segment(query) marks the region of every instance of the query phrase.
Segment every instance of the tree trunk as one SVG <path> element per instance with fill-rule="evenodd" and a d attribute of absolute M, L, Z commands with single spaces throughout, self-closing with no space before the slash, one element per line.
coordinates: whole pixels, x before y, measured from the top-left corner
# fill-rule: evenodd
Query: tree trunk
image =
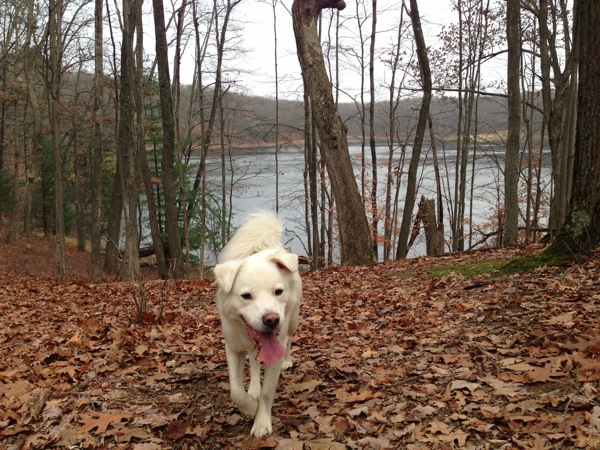
<path fill-rule="evenodd" d="M 330 84 L 324 63 L 322 51 L 316 28 L 318 16 L 323 8 L 335 8 L 341 10 L 346 6 L 343 0 L 295 0 L 292 7 L 293 24 L 300 65 L 304 75 L 311 100 L 313 114 L 321 141 L 321 148 L 331 182 L 333 194 L 336 203 L 341 245 L 341 263 L 349 265 L 373 264 L 376 260 L 373 250 L 371 236 L 363 204 L 356 183 L 348 150 L 346 127 L 342 122 L 335 104 Z"/>
<path fill-rule="evenodd" d="M 187 184 L 187 179 L 184 173 L 184 168 L 182 146 L 182 139 L 180 135 L 180 126 L 179 115 L 181 99 L 180 78 L 181 54 L 184 21 L 188 4 L 187 0 L 182 0 L 182 5 L 177 9 L 176 36 L 176 46 L 173 64 L 174 70 L 173 83 L 174 107 L 175 135 L 178 176 L 178 186 L 181 205 L 183 228 L 183 238 L 185 246 L 185 263 L 186 267 L 190 267 L 190 258 L 191 254 L 190 249 L 189 222 L 186 205 L 186 199 L 184 186 Z"/>
<path fill-rule="evenodd" d="M 184 272 L 179 224 L 179 213 L 173 173 L 175 152 L 175 130 L 173 104 L 171 92 L 167 41 L 164 16 L 163 0 L 153 0 L 153 5 L 156 45 L 156 52 L 159 80 L 159 86 L 163 131 L 163 143 L 162 176 L 166 210 L 166 226 L 170 251 L 173 278 L 180 278 L 184 277 Z"/>
<path fill-rule="evenodd" d="M 575 22 L 577 30 L 575 34 L 579 44 L 579 87 L 576 136 L 572 194 L 566 222 L 560 229 L 556 238 L 547 252 L 568 256 L 588 253 L 600 244 L 600 159 L 597 152 L 600 147 L 600 80 L 598 76 L 600 72 L 600 26 L 600 3 L 596 0 L 580 0 L 576 11 Z"/>
<path fill-rule="evenodd" d="M 458 72 L 458 95 L 457 99 L 458 105 L 457 113 L 458 117 L 457 124 L 457 135 L 456 139 L 457 153 L 455 163 L 454 190 L 454 202 L 450 219 L 452 236 L 452 252 L 457 251 L 464 248 L 463 224 L 464 220 L 464 181 L 466 178 L 466 173 L 462 168 L 463 154 L 468 148 L 468 143 L 465 150 L 464 141 L 469 139 L 464 136 L 463 125 L 464 94 L 463 89 L 463 74 L 465 64 L 463 54 L 464 30 L 463 21 L 462 2 L 458 1 L 456 4 L 458 15 L 458 50 L 459 56 L 457 72 Z"/>
<path fill-rule="evenodd" d="M 119 272 L 120 258 L 120 251 L 119 247 L 120 243 L 121 223 L 123 207 L 123 187 L 124 183 L 123 178 L 123 159 L 117 150 L 115 174 L 113 180 L 113 186 L 110 199 L 110 203 L 107 222 L 107 234 L 104 264 L 104 269 L 106 273 L 115 275 Z"/>
<path fill-rule="evenodd" d="M 377 0 L 372 0 L 372 24 L 370 40 L 369 61 L 369 74 L 370 92 L 369 115 L 369 141 L 371 153 L 372 174 L 371 187 L 371 215 L 372 219 L 371 228 L 373 239 L 374 252 L 377 259 L 379 253 L 378 249 L 379 233 L 378 235 L 379 217 L 378 204 L 377 200 L 378 180 L 378 171 L 375 132 L 375 106 L 376 102 L 375 91 L 375 45 L 377 17 Z"/>
<path fill-rule="evenodd" d="M 99 283 L 102 279 L 101 252 L 102 196 L 103 138 L 103 91 L 104 87 L 103 68 L 103 0 L 95 0 L 95 55 L 94 88 L 94 127 L 92 167 L 91 172 L 91 269 L 91 278 L 93 283 Z"/>
<path fill-rule="evenodd" d="M 20 181 L 20 171 L 17 166 L 19 158 L 15 158 L 15 178 L 16 182 L 15 191 L 15 202 L 9 218 L 7 241 L 12 244 L 16 244 L 20 238 L 21 230 L 26 210 L 29 206 L 34 191 L 40 185 L 42 178 L 42 154 L 41 147 L 42 123 L 41 110 L 35 84 L 34 71 L 25 70 L 24 75 L 27 85 L 27 99 L 29 103 L 33 121 L 31 141 L 30 157 L 25 156 L 25 160 L 29 160 L 31 164 L 24 164 L 24 181 L 22 187 Z M 32 40 L 36 26 L 36 19 L 34 9 L 35 0 L 27 0 L 27 22 L 24 52 L 24 63 L 26 67 L 32 67 L 37 56 L 39 50 Z"/>
<path fill-rule="evenodd" d="M 431 199 L 422 198 L 424 213 L 423 218 L 426 240 L 426 251 L 428 256 L 440 256 L 444 250 L 444 243 L 443 228 L 440 227 L 439 222 L 436 216 L 435 200 Z"/>
<path fill-rule="evenodd" d="M 139 203 L 139 184 L 137 150 L 136 142 L 134 138 L 135 114 L 133 93 L 135 81 L 135 64 L 133 46 L 136 18 L 140 8 L 139 1 L 123 0 L 123 35 L 121 53 L 121 112 L 118 130 L 118 152 L 122 155 L 124 175 L 124 200 L 126 204 L 125 231 L 124 271 L 122 275 L 124 280 L 138 280 L 140 275 L 139 254 L 139 232 L 137 220 L 137 215 Z"/>
<path fill-rule="evenodd" d="M 520 113 L 521 105 L 519 81 L 520 77 L 520 50 L 521 46 L 520 35 L 520 0 L 507 0 L 507 41 L 508 51 L 507 74 L 508 108 L 508 132 L 506 145 L 504 189 L 505 193 L 505 214 L 503 240 L 503 246 L 508 247 L 516 246 L 518 239 L 518 222 L 519 212 L 518 193 L 520 134 Z"/>
<path fill-rule="evenodd" d="M 540 42 L 540 79 L 542 87 L 543 114 L 548 134 L 548 142 L 552 157 L 552 170 L 553 188 L 551 200 L 549 226 L 552 235 L 564 223 L 569 205 L 572 168 L 571 164 L 574 150 L 574 141 L 569 136 L 576 118 L 576 114 L 568 114 L 569 109 L 574 106 L 572 102 L 576 96 L 577 83 L 576 64 L 576 55 L 577 41 L 573 39 L 574 44 L 572 52 L 569 46 L 569 38 L 565 39 L 565 52 L 559 56 L 555 32 L 551 31 L 557 28 L 556 6 L 552 8 L 553 15 L 548 17 L 549 4 L 548 0 L 539 0 L 539 14 L 538 18 Z M 563 73 L 561 72 L 559 62 L 565 58 L 568 62 Z M 574 1 L 574 15 L 576 15 L 577 1 Z M 568 37 L 568 28 L 564 32 Z M 563 132 L 568 134 L 563 137 Z"/>
<path fill-rule="evenodd" d="M 411 157 L 408 174 L 407 189 L 396 257 L 398 259 L 406 257 L 408 249 L 408 241 L 413 211 L 416 199 L 417 171 L 421 153 L 424 136 L 428 122 L 432 88 L 432 82 L 428 56 L 421 23 L 417 2 L 416 0 L 410 0 L 410 14 L 421 73 L 423 89 L 423 95 Z"/>
<path fill-rule="evenodd" d="M 279 88 L 278 65 L 278 50 L 277 17 L 276 8 L 277 0 L 272 0 L 273 24 L 274 54 L 274 65 L 275 87 L 275 168 L 275 212 L 279 214 L 279 188 L 280 184 L 279 173 L 280 133 L 279 101 Z"/>
<path fill-rule="evenodd" d="M 437 238 L 435 246 L 437 255 L 442 254 L 444 251 L 445 240 L 444 231 L 443 197 L 443 191 L 439 165 L 439 161 L 435 137 L 431 115 L 428 118 L 428 123 L 430 135 L 432 155 L 433 161 L 436 185 L 437 213 L 435 209 L 427 216 L 435 218 L 436 222 Z M 435 206 L 435 201 L 432 202 Z M 439 248 L 439 254 L 438 251 L 438 246 Z"/>
<path fill-rule="evenodd" d="M 425 233 L 426 245 L 426 252 L 427 256 L 438 256 L 442 254 L 444 249 L 444 243 L 443 228 L 439 226 L 439 222 L 436 216 L 435 200 L 429 199 L 422 195 L 414 221 L 410 238 L 407 248 L 410 250 L 417 238 L 422 224 Z"/>
<path fill-rule="evenodd" d="M 306 83 L 303 76 L 304 86 L 304 122 L 305 172 L 305 188 L 307 203 L 306 211 L 307 231 L 311 261 L 311 269 L 315 270 L 319 268 L 324 257 L 321 251 L 321 241 L 319 232 L 318 187 L 318 153 L 317 146 L 313 144 L 313 137 L 311 131 L 312 123 L 311 104 Z"/>
<path fill-rule="evenodd" d="M 200 249 L 199 256 L 201 277 L 204 277 L 204 269 L 206 249 L 207 226 L 206 213 L 207 209 L 206 168 L 207 146 L 203 144 L 201 147 L 201 152 L 199 166 L 197 171 L 193 189 L 194 195 L 187 205 L 188 217 L 190 216 L 197 203 L 199 203 L 201 211 L 201 216 Z M 209 40 L 207 34 L 202 41 L 199 28 L 200 22 L 197 2 L 192 2 L 192 15 L 194 24 L 196 73 L 193 82 L 192 89 L 198 89 L 199 105 L 200 134 L 202 137 L 206 136 L 205 131 L 203 85 L 203 63 L 206 53 Z M 197 198 L 198 191 L 200 197 L 199 202 Z M 213 18 L 215 13 L 213 8 Z"/>
<path fill-rule="evenodd" d="M 397 206 L 396 201 L 392 206 L 392 189 L 394 182 L 396 171 L 392 163 L 394 160 L 396 141 L 395 141 L 397 122 L 396 116 L 398 108 L 400 102 L 401 90 L 396 88 L 396 76 L 401 60 L 401 47 L 405 8 L 401 8 L 400 18 L 398 28 L 397 39 L 393 46 L 392 57 L 390 61 L 391 69 L 391 78 L 389 87 L 388 108 L 388 161 L 389 161 L 386 178 L 385 195 L 384 231 L 383 246 L 383 261 L 389 261 L 393 246 L 393 241 L 394 229 Z"/>
<path fill-rule="evenodd" d="M 65 233 L 63 203 L 63 182 L 61 148 L 61 133 L 60 91 L 62 64 L 62 2 L 58 0 L 49 3 L 49 54 L 48 67 L 50 75 L 50 89 L 48 94 L 49 112 L 49 117 L 52 130 L 52 139 L 54 170 L 55 230 L 56 258 L 56 277 L 58 282 L 63 282 L 65 278 Z"/>
<path fill-rule="evenodd" d="M 73 147 L 74 195 L 75 208 L 76 212 L 76 226 L 77 250 L 82 253 L 86 253 L 86 234 L 85 230 L 86 206 L 89 202 L 87 195 L 85 170 L 86 166 L 85 157 L 80 150 L 78 141 L 79 135 L 78 125 L 73 123 L 73 137 L 72 141 Z"/>

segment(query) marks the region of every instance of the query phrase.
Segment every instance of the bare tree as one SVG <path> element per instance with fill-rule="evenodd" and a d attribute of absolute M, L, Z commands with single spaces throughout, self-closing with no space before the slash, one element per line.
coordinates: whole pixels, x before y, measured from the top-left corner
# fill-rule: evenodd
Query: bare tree
<path fill-rule="evenodd" d="M 30 41 L 31 37 L 27 12 L 30 6 L 31 1 L 5 1 L 0 7 L 0 13 L 2 20 L 0 43 L 0 90 L 8 93 L 12 78 L 19 70 L 15 64 L 19 62 L 21 52 L 17 50 L 20 44 L 26 41 Z M 11 104 L 14 112 L 14 102 L 5 95 L 0 100 L 0 181 L 8 172 L 5 156 L 7 152 L 8 142 L 8 132 L 10 119 L 16 115 L 10 111 Z M 0 198 L 0 213 L 6 211 L 12 203 L 8 198 Z M 25 45 L 22 53 L 26 55 L 36 51 Z M 0 216 L 0 226 L 4 220 Z M 29 79 L 25 70 L 25 78 Z M 39 115 L 39 111 L 34 113 Z M 20 193 L 18 189 L 16 193 Z"/>
<path fill-rule="evenodd" d="M 278 62 L 278 45 L 277 22 L 277 11 L 276 13 L 277 0 L 272 0 L 273 26 L 273 32 L 274 46 L 273 50 L 274 62 L 275 90 L 275 211 L 279 213 L 279 187 L 280 183 L 279 176 L 279 164 L 280 142 L 280 137 L 279 98 L 279 85 Z"/>
<path fill-rule="evenodd" d="M 410 0 L 410 16 L 417 50 L 417 54 L 422 78 L 423 94 L 421 105 L 408 173 L 407 190 L 396 256 L 397 259 L 406 257 L 408 249 L 408 241 L 410 230 L 413 211 L 416 199 L 417 170 L 419 162 L 425 133 L 428 122 L 431 99 L 432 87 L 432 81 L 428 55 L 423 33 L 417 0 Z"/>
<path fill-rule="evenodd" d="M 104 118 L 103 109 L 104 105 L 103 98 L 104 84 L 103 61 L 103 0 L 95 0 L 95 61 L 94 84 L 94 129 L 91 186 L 91 271 L 92 282 L 99 283 L 102 279 L 101 252 L 102 210 L 102 177 L 103 155 L 103 132 Z"/>
<path fill-rule="evenodd" d="M 117 150 L 116 155 L 115 168 L 108 210 L 108 215 L 106 227 L 106 244 L 104 260 L 104 271 L 109 274 L 114 275 L 118 274 L 119 270 L 121 257 L 119 248 L 120 240 L 124 198 L 124 162 L 121 153 Z M 113 75 L 115 80 L 119 80 L 118 69 L 118 50 L 113 30 L 113 23 L 110 19 L 108 22 L 108 29 L 110 33 L 112 56 L 110 63 L 113 69 Z M 114 90 L 114 101 L 118 106 L 121 101 L 121 93 L 122 83 L 116 82 Z M 118 128 L 121 120 L 121 108 L 117 107 L 113 109 L 114 122 Z M 123 30 L 123 20 L 118 14 L 120 29 Z M 107 15 L 111 15 L 107 3 L 106 5 Z"/>
<path fill-rule="evenodd" d="M 179 196 L 181 205 L 183 228 L 183 236 L 185 245 L 186 267 L 190 267 L 190 249 L 189 222 L 187 213 L 184 186 L 187 181 L 184 174 L 183 160 L 182 141 L 180 133 L 180 109 L 181 99 L 180 70 L 182 54 L 182 44 L 184 25 L 184 20 L 188 4 L 188 0 L 182 0 L 181 6 L 176 11 L 176 39 L 175 52 L 173 64 L 174 69 L 173 80 L 174 113 L 175 130 L 176 152 L 176 163 L 178 170 L 178 180 Z"/>
<path fill-rule="evenodd" d="M 204 46 L 201 43 L 199 29 L 195 18 L 196 46 L 196 60 L 200 109 L 201 147 L 202 156 L 195 178 L 192 189 L 196 191 L 200 189 L 201 193 L 200 207 L 202 208 L 203 220 L 203 231 L 205 226 L 206 203 L 206 177 L 205 168 L 206 156 L 210 147 L 213 143 L 213 134 L 218 116 L 220 98 L 227 92 L 228 88 L 223 89 L 223 62 L 226 55 L 227 35 L 232 12 L 241 0 L 225 0 L 222 13 L 218 0 L 214 0 Z M 216 50 L 215 77 L 212 92 L 212 99 L 207 113 L 205 105 L 206 86 L 204 84 L 202 66 L 211 31 L 214 32 Z M 222 241 L 227 240 L 228 220 L 227 215 L 224 173 L 226 167 L 222 165 L 223 180 L 222 185 L 222 199 L 220 236 Z M 195 202 L 189 202 L 188 213 L 196 207 Z M 221 24 L 218 23 L 221 18 L 223 19 Z"/>
<path fill-rule="evenodd" d="M 139 205 L 139 190 L 140 178 L 139 174 L 138 147 L 136 140 L 136 127 L 134 93 L 136 88 L 135 57 L 133 45 L 138 18 L 141 13 L 141 0 L 123 0 L 123 35 L 121 51 L 121 113 L 118 128 L 118 143 L 117 148 L 123 162 L 124 176 L 122 189 L 124 194 L 125 212 L 125 243 L 123 271 L 123 279 L 128 280 L 138 280 L 140 275 L 139 250 L 139 231 L 137 217 Z"/>
<path fill-rule="evenodd" d="M 600 160 L 597 155 L 600 144 L 600 80 L 600 70 L 600 28 L 598 24 L 600 20 L 600 3 L 595 0 L 578 0 L 575 18 L 575 37 L 579 46 L 579 89 L 577 115 L 577 138 L 576 138 L 572 193 L 566 222 L 560 229 L 548 252 L 570 257 L 589 253 L 600 245 Z"/>
<path fill-rule="evenodd" d="M 63 48 L 62 43 L 63 35 L 62 31 L 63 9 L 63 0 L 52 0 L 49 4 L 49 16 L 48 39 L 49 43 L 48 66 L 49 79 L 45 80 L 49 83 L 48 95 L 49 117 L 51 125 L 54 169 L 55 229 L 57 281 L 61 282 L 65 281 L 65 230 L 64 219 L 62 157 L 61 150 L 61 103 L 61 81 Z"/>
<path fill-rule="evenodd" d="M 378 245 L 379 235 L 378 231 L 379 223 L 379 216 L 377 196 L 378 196 L 378 167 L 375 131 L 375 106 L 376 102 L 375 81 L 375 50 L 377 26 L 377 0 L 372 0 L 372 10 L 369 58 L 369 91 L 370 95 L 369 102 L 369 143 L 371 155 L 372 173 L 370 200 L 371 205 L 371 230 L 373 238 L 374 253 L 378 258 Z"/>
<path fill-rule="evenodd" d="M 504 185 L 505 193 L 504 225 L 503 245 L 509 247 L 517 245 L 518 235 L 519 202 L 518 195 L 519 167 L 520 135 L 520 111 L 521 107 L 520 88 L 520 50 L 521 46 L 520 31 L 520 0 L 507 0 L 507 18 L 506 22 L 508 55 L 507 68 L 508 116 L 508 133 L 506 145 L 505 168 L 505 180 Z"/>
<path fill-rule="evenodd" d="M 576 39 L 572 39 L 566 2 L 562 0 L 539 0 L 539 6 L 537 1 L 527 0 L 522 3 L 537 16 L 539 29 L 540 77 L 542 88 L 543 113 L 548 135 L 548 143 L 552 157 L 552 167 L 553 189 L 551 201 L 549 227 L 552 233 L 562 226 L 566 218 L 571 191 L 573 167 L 573 157 L 575 146 L 575 125 L 577 118 L 576 108 L 577 96 L 577 73 L 578 43 Z M 578 1 L 574 1 L 574 8 L 577 9 Z M 567 61 L 562 69 L 561 60 Z M 564 48 L 560 47 L 560 42 L 564 42 Z M 562 28 L 562 40 L 559 32 Z"/>
<path fill-rule="evenodd" d="M 156 43 L 156 52 L 159 80 L 159 86 L 163 131 L 162 179 L 165 199 L 166 213 L 166 224 L 173 277 L 181 279 L 184 275 L 181 240 L 179 232 L 179 215 L 177 197 L 175 191 L 175 183 L 173 174 L 175 153 L 175 126 L 170 74 L 169 73 L 168 47 L 166 33 L 163 0 L 153 0 L 153 7 Z"/>
<path fill-rule="evenodd" d="M 348 151 L 347 132 L 336 107 L 323 59 L 323 55 L 317 31 L 317 21 L 322 8 L 333 8 L 341 10 L 346 6 L 343 0 L 295 0 L 292 7 L 293 24 L 300 65 L 304 74 L 312 106 L 313 116 L 319 132 L 322 152 L 330 179 L 336 205 L 341 244 L 341 263 L 349 265 L 372 264 L 376 259 L 373 249 L 371 236 L 363 204 L 354 177 L 352 165 Z"/>
<path fill-rule="evenodd" d="M 388 142 L 388 171 L 386 175 L 385 194 L 385 202 L 383 248 L 383 260 L 386 261 L 390 259 L 394 247 L 395 225 L 397 222 L 397 201 L 392 201 L 392 193 L 394 182 L 399 183 L 398 179 L 400 171 L 394 163 L 398 143 L 403 150 L 407 147 L 397 140 L 397 129 L 398 125 L 397 114 L 400 103 L 402 90 L 400 89 L 408 72 L 405 70 L 403 76 L 397 81 L 398 73 L 402 56 L 402 44 L 403 36 L 407 29 L 404 18 L 405 8 L 401 8 L 396 40 L 390 52 L 390 59 L 387 63 L 391 70 L 390 83 L 388 89 L 389 94 L 388 101 L 388 134 L 387 138 Z"/>
<path fill-rule="evenodd" d="M 26 146 L 23 150 L 22 158 L 16 158 L 17 163 L 15 168 L 15 198 L 14 205 L 9 218 L 9 228 L 6 241 L 13 244 L 18 242 L 26 211 L 33 195 L 34 190 L 38 187 L 41 181 L 41 159 L 42 119 L 39 96 L 37 90 L 35 72 L 31 70 L 24 70 L 24 76 L 26 81 L 27 99 L 31 106 L 32 124 L 30 132 L 31 140 L 28 153 Z M 35 0 L 27 0 L 26 20 L 24 48 L 24 59 L 23 63 L 25 67 L 32 67 L 39 51 L 39 44 L 35 42 L 36 16 Z M 22 169 L 18 164 L 20 159 L 31 162 L 23 165 Z"/>

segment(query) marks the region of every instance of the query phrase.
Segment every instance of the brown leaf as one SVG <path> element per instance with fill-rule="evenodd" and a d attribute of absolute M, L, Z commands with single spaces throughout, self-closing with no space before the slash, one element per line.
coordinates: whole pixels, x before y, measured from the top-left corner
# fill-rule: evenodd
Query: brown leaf
<path fill-rule="evenodd" d="M 84 432 L 88 432 L 96 429 L 96 434 L 101 434 L 105 432 L 111 424 L 119 424 L 124 419 L 128 419 L 132 416 L 127 413 L 102 412 L 98 413 L 94 413 L 89 415 L 82 415 L 78 421 L 84 425 L 79 429 Z"/>
<path fill-rule="evenodd" d="M 179 418 L 174 420 L 169 423 L 167 431 L 167 436 L 169 439 L 176 440 L 183 438 L 185 436 L 187 428 L 189 427 L 192 421 L 192 417 L 187 417 L 183 418 Z"/>

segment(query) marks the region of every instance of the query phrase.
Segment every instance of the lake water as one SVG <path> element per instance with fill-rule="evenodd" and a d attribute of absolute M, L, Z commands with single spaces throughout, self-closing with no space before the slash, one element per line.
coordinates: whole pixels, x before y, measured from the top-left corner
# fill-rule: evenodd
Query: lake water
<path fill-rule="evenodd" d="M 275 209 L 275 148 L 238 150 L 231 156 L 231 163 L 227 170 L 227 180 L 233 180 L 233 202 L 234 226 L 238 226 L 248 213 L 261 209 Z M 301 255 L 306 255 L 306 237 L 304 213 L 304 155 L 301 149 L 294 147 L 283 147 L 279 153 L 279 214 L 286 228 L 285 240 L 292 251 Z M 503 197 L 503 154 L 502 149 L 490 147 L 483 151 L 479 150 L 475 165 L 473 202 L 474 206 L 473 219 L 474 226 L 483 225 L 496 210 L 499 196 Z M 424 151 L 419 169 L 419 187 L 417 195 L 417 204 L 422 194 L 429 198 L 436 198 L 434 170 L 431 154 Z M 446 200 L 454 195 L 454 181 L 456 150 L 446 149 L 444 153 L 438 148 L 442 181 L 445 186 L 444 195 Z M 381 189 L 378 200 L 380 208 L 384 206 L 384 184 L 388 169 L 388 148 L 380 145 L 377 149 L 378 157 L 378 178 Z M 221 182 L 220 156 L 212 155 L 207 159 L 207 181 L 210 189 L 220 192 Z M 424 232 L 422 230 L 417 241 L 409 253 L 408 257 L 416 257 L 425 254 Z M 399 199 L 401 209 L 404 205 L 406 175 L 410 154 L 410 147 L 406 153 Z M 360 172 L 360 147 L 351 146 L 350 150 L 357 177 Z M 541 175 L 547 192 L 550 178 L 550 164 L 545 160 Z M 392 166 L 398 165 L 399 152 L 397 151 Z M 448 217 L 447 204 L 445 206 L 444 218 Z M 469 161 L 469 181 L 472 161 Z M 445 223 L 445 230 L 449 230 L 449 224 Z M 367 163 L 371 164 L 368 155 Z M 447 193 L 449 185 L 451 192 Z"/>

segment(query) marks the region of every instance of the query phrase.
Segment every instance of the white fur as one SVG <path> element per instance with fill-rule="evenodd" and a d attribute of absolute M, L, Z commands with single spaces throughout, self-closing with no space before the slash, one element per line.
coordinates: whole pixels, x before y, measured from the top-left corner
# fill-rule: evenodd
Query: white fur
<path fill-rule="evenodd" d="M 268 211 L 261 211 L 250 214 L 241 227 L 234 235 L 223 249 L 219 255 L 218 262 L 221 263 L 231 260 L 245 258 L 266 249 L 278 249 L 283 250 L 281 239 L 284 229 L 280 220 L 275 213 Z"/>
<path fill-rule="evenodd" d="M 256 438 L 272 433 L 271 407 L 281 370 L 291 367 L 292 361 L 290 352 L 291 338 L 297 327 L 300 301 L 302 294 L 301 280 L 298 269 L 298 257 L 284 249 L 280 241 L 283 230 L 283 226 L 275 214 L 268 212 L 260 212 L 250 216 L 225 247 L 214 270 L 214 274 L 218 285 L 217 300 L 225 340 L 231 397 L 242 413 L 255 418 L 251 432 Z M 258 360 L 258 351 L 255 343 L 248 333 L 244 321 L 258 332 L 269 332 L 269 327 L 264 324 L 265 316 L 275 314 L 279 319 L 277 339 L 286 350 L 284 357 L 265 367 L 264 380 L 261 386 L 261 364 Z M 250 371 L 250 382 L 247 392 L 244 388 L 244 369 L 247 353 L 249 357 Z M 242 297 L 251 295 L 251 300 Z"/>

